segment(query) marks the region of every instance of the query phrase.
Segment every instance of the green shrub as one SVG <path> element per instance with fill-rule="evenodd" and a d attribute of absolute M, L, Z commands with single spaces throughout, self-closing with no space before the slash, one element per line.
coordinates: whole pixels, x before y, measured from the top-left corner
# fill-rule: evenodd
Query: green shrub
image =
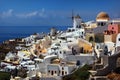
<path fill-rule="evenodd" d="M 74 73 L 63 77 L 63 80 L 85 80 L 89 78 L 90 73 L 87 71 L 92 68 L 88 65 L 84 65 L 83 67 L 79 68 L 78 69 L 78 70 L 74 72 Z"/>
<path fill-rule="evenodd" d="M 0 71 L 0 80 L 10 80 L 11 74 L 7 72 L 4 72 Z"/>
<path fill-rule="evenodd" d="M 95 34 L 95 42 L 99 43 L 104 42 L 104 35 L 102 34 Z"/>

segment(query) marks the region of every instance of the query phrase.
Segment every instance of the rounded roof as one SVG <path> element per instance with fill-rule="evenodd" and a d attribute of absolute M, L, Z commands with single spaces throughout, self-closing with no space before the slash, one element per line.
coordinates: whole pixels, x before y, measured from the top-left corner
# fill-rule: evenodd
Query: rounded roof
<path fill-rule="evenodd" d="M 80 19 L 81 17 L 78 15 L 74 16 L 74 18 L 76 18 Z"/>
<path fill-rule="evenodd" d="M 48 58 L 56 58 L 58 56 L 56 55 L 49 55 L 45 57 L 44 56 L 44 60 Z"/>
<path fill-rule="evenodd" d="M 109 15 L 105 12 L 101 12 L 97 15 L 96 20 L 101 19 L 105 20 L 103 19 L 108 20 L 109 20 Z"/>
<path fill-rule="evenodd" d="M 60 62 L 60 59 L 54 59 L 53 62 Z"/>

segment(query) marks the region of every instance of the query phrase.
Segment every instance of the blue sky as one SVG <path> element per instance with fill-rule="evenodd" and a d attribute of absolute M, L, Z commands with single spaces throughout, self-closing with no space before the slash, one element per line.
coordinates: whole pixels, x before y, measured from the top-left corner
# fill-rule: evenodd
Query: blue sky
<path fill-rule="evenodd" d="M 120 11 L 119 6 L 120 0 L 0 0 L 0 26 L 55 26 L 72 25 L 72 20 L 70 18 L 72 14 L 72 9 L 74 12 L 74 14 L 79 14 L 83 20 L 84 21 L 95 20 L 96 17 L 98 13 L 102 11 L 107 12 L 110 16 L 112 18 L 119 18 L 120 16 Z"/>

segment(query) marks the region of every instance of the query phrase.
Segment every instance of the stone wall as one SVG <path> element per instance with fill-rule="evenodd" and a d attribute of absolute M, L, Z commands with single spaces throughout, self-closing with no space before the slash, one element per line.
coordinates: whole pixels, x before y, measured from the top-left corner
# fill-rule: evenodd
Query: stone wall
<path fill-rule="evenodd" d="M 116 40 L 117 34 L 112 34 L 110 35 L 104 35 L 104 42 L 114 42 L 115 44 Z"/>
<path fill-rule="evenodd" d="M 93 63 L 94 59 L 94 56 L 90 55 L 85 55 L 87 54 L 83 55 L 70 55 L 65 58 L 69 61 L 75 61 L 75 62 L 79 60 L 82 66 L 83 63 L 84 64 L 89 64 Z"/>

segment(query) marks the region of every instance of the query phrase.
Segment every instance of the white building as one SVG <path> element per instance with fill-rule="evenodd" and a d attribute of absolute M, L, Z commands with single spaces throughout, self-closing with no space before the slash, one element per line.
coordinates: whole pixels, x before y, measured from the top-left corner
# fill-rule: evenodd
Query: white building
<path fill-rule="evenodd" d="M 26 44 L 26 46 L 29 46 L 33 44 L 34 42 L 35 44 L 35 39 L 34 41 L 35 36 L 30 35 L 32 36 L 24 38 L 24 40 Z"/>
<path fill-rule="evenodd" d="M 120 18 L 115 18 L 117 19 L 113 19 L 108 22 L 111 24 L 120 24 Z"/>
<path fill-rule="evenodd" d="M 51 76 L 62 76 L 67 75 L 71 73 L 72 73 L 72 72 L 76 67 L 77 66 L 73 63 L 62 62 L 60 63 L 54 63 L 47 65 L 47 74 Z"/>
<path fill-rule="evenodd" d="M 79 15 L 75 16 L 73 18 L 73 27 L 72 28 L 68 28 L 67 32 L 65 33 L 66 35 L 66 37 L 70 37 L 81 38 L 85 38 L 85 31 L 83 26 L 82 25 L 82 20 Z"/>
<path fill-rule="evenodd" d="M 16 53 L 8 52 L 10 53 L 7 53 L 6 57 L 5 55 L 5 60 L 10 60 L 15 58 L 16 57 Z"/>
<path fill-rule="evenodd" d="M 117 36 L 116 41 L 116 45 L 115 48 L 116 46 L 116 51 L 119 51 L 120 49 L 120 32 Z"/>

